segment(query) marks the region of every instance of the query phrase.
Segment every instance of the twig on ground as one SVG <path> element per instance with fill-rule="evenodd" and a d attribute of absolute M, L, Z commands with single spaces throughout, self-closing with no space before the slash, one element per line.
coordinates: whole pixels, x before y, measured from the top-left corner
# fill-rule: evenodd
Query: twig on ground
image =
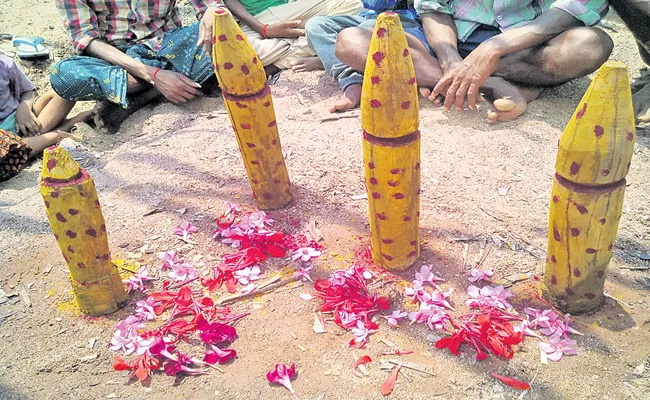
<path fill-rule="evenodd" d="M 229 304 L 261 294 L 268 292 L 295 281 L 297 278 L 293 278 L 282 280 L 280 276 L 276 274 L 276 276 L 265 282 L 259 285 L 256 289 L 251 292 L 245 294 L 241 294 L 229 296 L 216 300 L 214 304 L 221 305 L 225 305 Z"/>
<path fill-rule="evenodd" d="M 650 270 L 650 267 L 632 267 L 623 265 L 618 267 L 619 269 L 636 270 Z"/>
<path fill-rule="evenodd" d="M 503 222 L 503 219 L 500 218 L 495 215 L 489 211 L 488 211 L 483 208 L 479 206 L 479 209 L 486 213 L 489 216 L 496 220 L 496 221 Z"/>
<path fill-rule="evenodd" d="M 191 279 L 181 282 L 171 285 L 166 289 L 168 290 L 172 290 L 190 283 L 195 281 L 199 279 L 199 277 L 197 277 L 192 279 Z"/>
<path fill-rule="evenodd" d="M 436 376 L 435 374 L 428 371 L 427 368 L 428 366 L 422 364 L 418 364 L 410 362 L 403 362 L 392 359 L 389 359 L 388 362 L 394 365 L 413 370 L 426 374 L 430 376 Z"/>
<path fill-rule="evenodd" d="M 635 308 L 631 305 L 623 301 L 618 299 L 611 295 L 607 293 L 603 293 L 604 297 L 610 298 L 611 299 L 622 305 L 623 305 L 631 309 Z"/>
<path fill-rule="evenodd" d="M 345 118 L 355 118 L 359 117 L 359 114 L 355 113 L 353 114 L 339 114 L 332 116 L 321 118 L 320 121 L 321 123 L 339 120 Z"/>

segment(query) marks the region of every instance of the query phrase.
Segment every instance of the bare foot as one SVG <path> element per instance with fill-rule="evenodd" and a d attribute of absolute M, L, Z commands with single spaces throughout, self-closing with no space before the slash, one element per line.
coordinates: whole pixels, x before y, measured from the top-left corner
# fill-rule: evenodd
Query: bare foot
<path fill-rule="evenodd" d="M 322 62 L 319 58 L 314 56 L 315 57 L 305 57 L 291 63 L 293 72 L 306 72 L 320 70 L 324 69 Z"/>
<path fill-rule="evenodd" d="M 348 110 L 353 109 L 359 105 L 361 99 L 362 85 L 360 84 L 352 84 L 345 89 L 342 97 L 333 103 L 330 109 L 331 113 L 339 112 Z"/>
<path fill-rule="evenodd" d="M 527 89 L 521 88 L 501 78 L 495 77 L 491 77 L 485 82 L 481 88 L 483 95 L 491 102 L 494 109 L 487 111 L 488 123 L 511 121 L 515 119 L 525 112 L 528 103 L 538 97 L 541 89 Z"/>
<path fill-rule="evenodd" d="M 646 123 L 650 123 L 650 84 L 648 84 L 643 88 L 634 94 L 633 98 L 634 102 L 634 110 L 636 118 L 638 122 Z"/>

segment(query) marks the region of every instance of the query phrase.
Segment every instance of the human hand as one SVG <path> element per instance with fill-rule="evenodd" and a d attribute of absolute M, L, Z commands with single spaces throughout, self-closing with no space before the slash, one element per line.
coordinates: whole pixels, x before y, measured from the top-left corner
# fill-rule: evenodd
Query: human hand
<path fill-rule="evenodd" d="M 206 55 L 211 55 L 212 45 L 212 40 L 214 20 L 214 16 L 216 12 L 224 7 L 209 7 L 206 11 L 201 19 L 199 26 L 199 36 L 197 44 L 198 47 L 203 46 Z"/>
<path fill-rule="evenodd" d="M 198 89 L 202 86 L 182 74 L 166 70 L 161 70 L 157 73 L 153 85 L 159 90 L 162 95 L 175 104 L 184 103 L 189 100 L 200 94 Z"/>
<path fill-rule="evenodd" d="M 298 20 L 282 23 L 278 24 L 268 25 L 266 29 L 266 38 L 296 38 L 301 36 L 305 36 L 305 31 L 302 29 L 295 29 L 302 24 L 302 21 Z"/>
<path fill-rule="evenodd" d="M 32 111 L 30 106 L 29 106 L 28 102 L 23 101 L 19 105 L 16 111 L 16 128 L 17 132 L 22 132 L 26 136 L 34 136 L 40 133 L 42 127 L 36 116 Z"/>
<path fill-rule="evenodd" d="M 466 99 L 471 109 L 475 108 L 477 101 L 480 97 L 479 91 L 484 82 L 489 78 L 496 69 L 500 58 L 499 54 L 489 42 L 485 42 L 480 45 L 464 60 L 446 71 L 443 77 L 435 87 L 431 95 L 435 99 L 439 94 L 445 97 L 444 105 L 446 112 L 450 110 L 454 103 L 459 109 L 463 109 Z"/>

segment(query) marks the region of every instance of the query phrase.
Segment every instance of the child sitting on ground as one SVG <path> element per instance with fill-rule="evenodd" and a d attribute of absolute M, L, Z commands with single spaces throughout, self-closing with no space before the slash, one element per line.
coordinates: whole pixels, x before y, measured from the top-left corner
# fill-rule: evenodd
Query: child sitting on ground
<path fill-rule="evenodd" d="M 290 69 L 299 60 L 310 59 L 320 65 L 316 54 L 309 46 L 305 37 L 304 24 L 311 18 L 317 16 L 356 15 L 363 10 L 362 1 L 358 0 L 224 0 L 223 2 L 227 7 L 243 24 L 242 29 L 252 44 L 264 66 L 268 75 L 272 75 L 283 69 Z"/>
<path fill-rule="evenodd" d="M 92 117 L 92 112 L 82 113 L 71 119 L 65 119 L 75 103 L 61 98 L 51 90 L 41 96 L 37 96 L 35 88 L 32 83 L 11 58 L 0 54 L 0 181 L 8 179 L 13 176 L 21 170 L 28 158 L 38 155 L 46 148 L 57 143 L 64 138 L 76 123 Z"/>

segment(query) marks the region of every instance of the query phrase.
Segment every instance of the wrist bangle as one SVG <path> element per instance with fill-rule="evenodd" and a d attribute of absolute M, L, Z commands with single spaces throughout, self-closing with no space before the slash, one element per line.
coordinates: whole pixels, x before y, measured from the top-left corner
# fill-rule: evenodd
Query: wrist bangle
<path fill-rule="evenodd" d="M 269 25 L 270 24 L 265 24 L 264 26 L 263 24 L 262 30 L 261 30 L 263 38 L 265 39 L 269 38 L 267 36 L 267 29 Z"/>
<path fill-rule="evenodd" d="M 157 73 L 162 69 L 159 67 L 158 67 L 153 74 L 152 79 L 150 83 L 153 85 L 155 85 L 155 81 Z"/>

